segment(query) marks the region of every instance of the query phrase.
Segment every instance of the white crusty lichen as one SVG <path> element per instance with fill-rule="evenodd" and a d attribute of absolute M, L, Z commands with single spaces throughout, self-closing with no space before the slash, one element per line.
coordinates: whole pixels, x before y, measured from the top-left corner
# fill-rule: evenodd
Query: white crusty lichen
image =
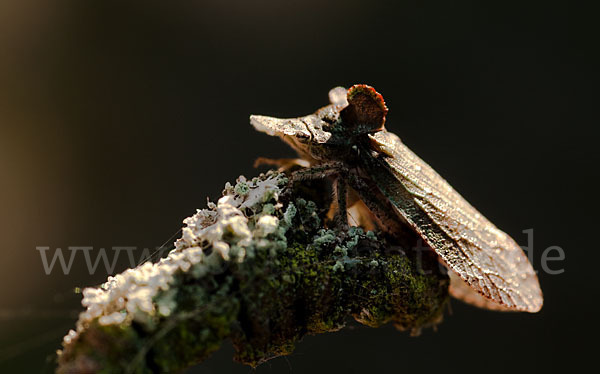
<path fill-rule="evenodd" d="M 280 191 L 280 186 L 285 184 L 287 180 L 283 174 L 270 172 L 250 180 L 240 175 L 235 186 L 227 183 L 222 196 L 216 204 L 209 202 L 208 209 L 202 209 L 184 220 L 186 226 L 182 230 L 182 237 L 175 242 L 175 248 L 164 258 L 155 263 L 149 262 L 109 278 L 102 286 L 85 288 L 82 292 L 83 296 L 82 305 L 87 309 L 79 315 L 75 330 L 70 330 L 63 340 L 63 345 L 71 344 L 90 323 L 97 320 L 100 325 L 111 325 L 129 323 L 134 320 L 141 323 L 148 322 L 153 315 L 169 316 L 176 307 L 174 298 L 175 294 L 170 288 L 177 272 L 184 272 L 198 278 L 229 261 L 242 262 L 246 258 L 247 250 L 255 237 L 260 242 L 266 236 L 277 231 L 279 223 L 278 218 L 272 215 L 282 205 L 264 204 L 271 200 L 277 201 Z M 258 217 L 255 223 L 249 226 L 248 210 L 252 211 L 252 216 Z M 160 291 L 161 295 L 159 300 L 154 299 Z M 204 252 L 207 248 L 211 249 L 209 253 Z"/>
<path fill-rule="evenodd" d="M 447 299 L 447 279 L 433 262 L 431 272 L 422 270 L 406 254 L 396 250 L 388 240 L 358 226 L 340 230 L 328 216 L 332 198 L 312 183 L 290 186 L 285 175 L 270 172 L 250 180 L 240 177 L 234 185 L 227 184 L 221 199 L 186 220 L 182 235 L 166 258 L 155 263 L 150 262 L 110 278 L 102 287 L 85 289 L 83 303 L 86 309 L 80 316 L 77 327 L 64 338 L 64 349 L 58 352 L 58 373 L 136 372 L 178 372 L 209 357 L 228 338 L 235 349 L 235 360 L 255 367 L 270 358 L 291 353 L 294 345 L 302 336 L 340 330 L 350 316 L 365 325 L 376 327 L 391 321 L 404 330 L 418 328 L 437 322 Z"/>

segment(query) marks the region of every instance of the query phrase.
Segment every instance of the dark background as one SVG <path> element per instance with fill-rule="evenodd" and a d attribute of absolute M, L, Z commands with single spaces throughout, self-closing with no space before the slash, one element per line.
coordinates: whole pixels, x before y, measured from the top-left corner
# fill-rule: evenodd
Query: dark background
<path fill-rule="evenodd" d="M 592 118 L 592 61 L 587 49 L 597 43 L 590 10 L 573 8 L 572 3 L 486 2 L 274 1 L 115 2 L 90 0 L 49 2 L 9 1 L 0 3 L 0 364 L 1 372 L 40 372 L 77 317 L 80 298 L 71 289 L 101 283 L 108 275 L 102 271 L 90 276 L 80 255 L 68 276 L 58 271 L 45 275 L 36 246 L 61 247 L 86 245 L 98 248 L 124 245 L 153 248 L 162 244 L 181 227 L 183 218 L 206 206 L 206 197 L 217 198 L 225 182 L 258 173 L 251 167 L 256 156 L 288 157 L 294 154 L 279 140 L 254 131 L 248 122 L 249 113 L 289 116 L 304 115 L 327 103 L 327 90 L 337 85 L 370 84 L 383 94 L 390 109 L 387 126 L 497 225 L 526 246 L 525 229 L 534 228 L 534 266 L 540 271 L 540 255 L 548 246 L 561 246 L 567 259 L 551 266 L 566 269 L 562 275 L 539 274 L 546 304 L 539 314 L 506 314 L 484 311 L 453 301 L 452 312 L 438 328 L 414 339 L 389 327 L 373 329 L 353 324 L 341 332 L 305 338 L 291 356 L 274 360 L 258 368 L 257 373 L 405 372 L 422 371 L 553 371 L 585 361 L 583 337 L 591 335 L 597 292 L 594 270 L 596 247 L 589 211 L 596 199 L 584 190 L 597 178 L 595 148 L 587 145 L 598 122 Z M 250 368 L 231 362 L 232 348 L 227 346 L 189 373 L 249 373 Z M 128 267 L 124 255 L 116 270 Z"/>

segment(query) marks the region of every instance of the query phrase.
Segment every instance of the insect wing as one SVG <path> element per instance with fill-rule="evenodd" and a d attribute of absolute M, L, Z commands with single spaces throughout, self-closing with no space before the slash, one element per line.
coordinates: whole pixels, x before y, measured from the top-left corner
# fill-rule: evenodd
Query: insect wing
<path fill-rule="evenodd" d="M 450 279 L 449 293 L 454 297 L 468 304 L 484 309 L 499 311 L 510 311 L 513 310 L 483 296 L 472 288 L 461 278 L 457 274 L 450 270 L 447 271 Z"/>
<path fill-rule="evenodd" d="M 441 258 L 445 264 L 474 290 L 503 307 L 513 310 L 536 312 L 541 309 L 543 298 L 537 277 L 531 265 L 522 250 L 512 238 L 497 228 L 473 207 L 440 176 L 428 165 L 403 144 L 397 136 L 384 130 L 369 136 L 378 155 L 369 154 L 362 159 L 369 176 L 392 203 L 401 217 L 408 223 Z"/>

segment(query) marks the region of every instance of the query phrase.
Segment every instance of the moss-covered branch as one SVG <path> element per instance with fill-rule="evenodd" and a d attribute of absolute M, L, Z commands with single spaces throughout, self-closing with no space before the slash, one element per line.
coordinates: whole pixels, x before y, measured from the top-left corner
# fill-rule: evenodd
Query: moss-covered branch
<path fill-rule="evenodd" d="M 235 360 L 253 366 L 274 357 L 291 353 L 296 342 L 305 335 L 340 330 L 351 316 L 361 323 L 374 327 L 390 322 L 402 330 L 416 330 L 439 321 L 447 298 L 448 278 L 439 271 L 435 258 L 418 259 L 409 251 L 398 250 L 397 243 L 379 234 L 356 227 L 341 231 L 326 228 L 330 199 L 324 186 L 299 185 L 292 191 L 286 191 L 287 178 L 282 174 L 270 172 L 248 181 L 240 177 L 235 186 L 227 184 L 221 199 L 185 221 L 187 226 L 168 257 L 156 263 L 148 263 L 110 278 L 102 287 L 84 289 L 82 304 L 87 308 L 80 316 L 77 327 L 65 336 L 57 373 L 127 372 L 134 373 L 175 372 L 202 361 L 218 348 L 224 339 L 231 339 L 235 348 Z"/>

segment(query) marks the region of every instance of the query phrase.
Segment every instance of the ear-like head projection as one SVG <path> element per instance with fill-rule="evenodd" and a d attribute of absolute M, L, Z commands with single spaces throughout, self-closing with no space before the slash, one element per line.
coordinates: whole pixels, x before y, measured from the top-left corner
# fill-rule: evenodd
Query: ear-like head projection
<path fill-rule="evenodd" d="M 384 129 L 385 119 L 388 111 L 383 98 L 373 87 L 362 84 L 351 86 L 347 93 L 347 100 L 348 104 L 340 113 L 343 125 L 349 129 L 356 133 L 370 133 L 380 131 Z"/>

